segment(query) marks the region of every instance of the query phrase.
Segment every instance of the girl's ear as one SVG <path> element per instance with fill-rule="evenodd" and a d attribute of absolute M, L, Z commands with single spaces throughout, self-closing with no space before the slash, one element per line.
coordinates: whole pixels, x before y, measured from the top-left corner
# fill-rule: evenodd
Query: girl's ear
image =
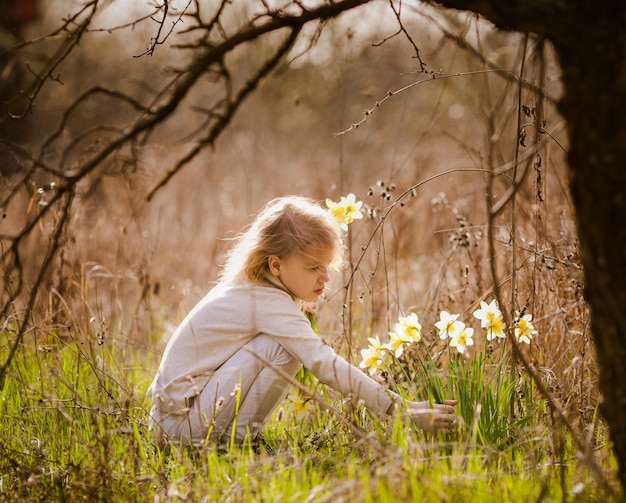
<path fill-rule="evenodd" d="M 280 258 L 276 255 L 270 255 L 268 258 L 268 263 L 269 271 L 275 276 L 279 276 L 280 272 Z"/>

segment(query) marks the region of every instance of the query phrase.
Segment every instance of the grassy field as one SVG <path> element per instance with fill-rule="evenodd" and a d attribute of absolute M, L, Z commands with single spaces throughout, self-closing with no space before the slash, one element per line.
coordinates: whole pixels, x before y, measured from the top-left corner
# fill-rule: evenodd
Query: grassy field
<path fill-rule="evenodd" d="M 590 336 L 574 220 L 568 194 L 564 126 L 553 104 L 559 95 L 558 70 L 548 54 L 538 59 L 520 37 L 471 26 L 484 56 L 501 70 L 490 68 L 425 16 L 427 29 L 417 30 L 423 58 L 439 71 L 417 73 L 410 45 L 396 37 L 374 45 L 386 36 L 354 16 L 327 29 L 315 50 L 263 81 L 210 152 L 197 157 L 147 204 L 146 195 L 189 146 L 189 134 L 200 123 L 194 104 L 211 97 L 211 85 L 198 89 L 178 116 L 129 153 L 123 152 L 80 183 L 59 252 L 26 319 L 27 301 L 18 297 L 0 323 L 0 364 L 7 362 L 0 385 L 0 501 L 305 502 L 557 502 L 616 501 L 615 465 L 605 425 L 598 414 L 597 368 Z M 345 408 L 340 398 L 304 371 L 263 432 L 264 446 L 159 450 L 149 437 L 147 390 L 172 329 L 214 282 L 228 241 L 269 198 L 296 193 L 322 200 L 354 193 L 364 204 L 365 219 L 352 223 L 346 242 L 348 252 L 345 267 L 335 274 L 316 318 L 321 337 L 357 366 L 373 337 L 385 344 L 399 317 L 415 312 L 422 327 L 422 339 L 374 371 L 373 376 L 410 400 L 456 398 L 465 424 L 455 435 L 436 437 L 414 429 L 401 414 L 381 423 L 360 408 Z M 158 82 L 158 58 L 133 60 L 117 33 L 94 32 L 85 43 L 102 57 L 101 83 L 143 96 L 142 80 Z M 48 174 L 37 173 L 26 183 L 3 189 L 2 237 L 17 232 L 53 191 Z M 50 134 L 46 129 L 88 82 L 89 75 L 82 73 L 62 87 L 44 88 L 33 136 Z M 21 280 L 32 286 L 47 249 L 58 210 L 39 220 L 36 230 L 21 242 Z M 92 123 L 127 120 L 105 102 L 69 117 L 65 125 L 67 152 L 55 153 L 69 163 L 86 154 L 72 144 L 71 133 Z M 473 332 L 473 344 L 462 353 L 439 336 L 436 325 L 443 311 L 456 314 Z M 497 298 L 510 336 L 490 341 L 473 312 Z M 541 135 L 536 135 L 537 96 L 520 81 L 536 83 L 545 74 Z M 514 322 L 531 314 L 534 334 L 514 349 Z M 239 56 L 242 69 L 263 45 Z M 7 293 L 16 275 L 4 263 Z M 90 59 L 86 50 L 76 63 L 76 75 Z M 119 53 L 134 61 L 120 66 Z M 516 74 L 527 58 L 523 79 Z"/>
<path fill-rule="evenodd" d="M 362 410 L 343 410 L 337 397 L 319 385 L 305 371 L 299 376 L 300 388 L 295 388 L 267 426 L 263 436 L 266 445 L 258 453 L 250 445 L 221 451 L 209 445 L 205 450 L 191 451 L 173 448 L 166 453 L 153 445 L 147 429 L 148 404 L 144 395 L 157 362 L 149 355 L 96 328 L 90 333 L 76 332 L 62 336 L 51 331 L 36 331 L 14 360 L 2 386 L 2 448 L 0 499 L 8 501 L 330 501 L 606 501 L 610 496 L 603 484 L 611 481 L 612 459 L 605 429 L 597 417 L 593 401 L 584 412 L 579 409 L 582 397 L 561 395 L 556 375 L 547 380 L 564 403 L 571 402 L 567 420 L 574 422 L 577 441 L 550 409 L 531 378 L 521 367 L 512 372 L 510 353 L 504 349 L 505 343 L 461 357 L 446 349 L 439 361 L 428 356 L 434 348 L 417 344 L 388 366 L 384 374 L 397 390 L 411 398 L 454 396 L 460 400 L 458 410 L 467 422 L 457 435 L 435 437 L 413 429 L 400 415 L 380 424 Z M 3 333 L 2 347 L 7 348 L 9 332 Z M 576 443 L 582 439 L 586 450 Z"/>

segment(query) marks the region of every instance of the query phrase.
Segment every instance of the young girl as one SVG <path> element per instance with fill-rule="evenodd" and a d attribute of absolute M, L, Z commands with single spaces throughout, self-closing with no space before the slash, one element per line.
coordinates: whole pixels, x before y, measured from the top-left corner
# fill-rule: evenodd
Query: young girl
<path fill-rule="evenodd" d="M 456 430 L 457 417 L 453 413 L 454 400 L 430 408 L 426 402 L 406 402 L 340 357 L 316 335 L 300 307 L 300 302 L 315 302 L 322 293 L 329 278 L 329 267 L 340 260 L 342 251 L 341 231 L 330 213 L 309 199 L 292 196 L 275 199 L 267 204 L 231 250 L 218 284 L 193 308 L 171 337 L 149 392 L 152 398 L 151 425 L 159 444 L 203 445 L 209 439 L 218 443 L 226 442 L 233 438 L 240 443 L 248 434 L 253 441 L 262 426 L 290 389 L 291 381 L 303 364 L 322 382 L 332 387 L 353 403 L 362 403 L 381 420 L 393 412 L 395 404 L 406 406 L 417 426 L 433 432 Z"/>

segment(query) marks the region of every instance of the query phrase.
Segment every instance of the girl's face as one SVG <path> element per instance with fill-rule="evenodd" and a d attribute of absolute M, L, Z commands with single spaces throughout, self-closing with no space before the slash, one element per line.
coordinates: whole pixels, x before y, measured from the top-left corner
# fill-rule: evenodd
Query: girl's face
<path fill-rule="evenodd" d="M 274 254 L 268 258 L 270 272 L 279 279 L 288 290 L 296 297 L 306 302 L 312 302 L 317 300 L 320 295 L 324 292 L 325 285 L 329 278 L 329 265 L 333 257 L 332 252 L 328 251 L 313 255 L 299 255 L 295 254 L 284 258 L 280 258 Z"/>

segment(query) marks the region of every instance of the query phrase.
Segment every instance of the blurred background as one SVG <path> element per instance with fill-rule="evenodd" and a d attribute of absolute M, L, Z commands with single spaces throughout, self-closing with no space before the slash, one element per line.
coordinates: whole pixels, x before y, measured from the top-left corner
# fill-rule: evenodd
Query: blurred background
<path fill-rule="evenodd" d="M 287 194 L 301 194 L 323 201 L 354 193 L 368 216 L 350 227 L 348 267 L 335 276 L 331 290 L 321 308 L 320 326 L 332 337 L 355 333 L 357 344 L 372 333 L 385 334 L 399 313 L 415 310 L 429 327 L 442 309 L 469 314 L 481 300 L 493 295 L 492 261 L 513 310 L 532 310 L 544 336 L 564 319 L 559 313 L 565 303 L 581 334 L 586 326 L 571 208 L 566 191 L 564 127 L 554 105 L 560 92 L 558 68 L 547 45 L 521 36 L 501 33 L 476 18 L 403 1 L 401 21 L 389 3 L 374 2 L 317 26 L 308 27 L 273 72 L 259 80 L 219 136 L 156 190 L 162 180 L 200 142 L 223 105 L 275 48 L 281 35 L 272 33 L 238 46 L 224 57 L 230 79 L 227 87 L 220 71 L 209 69 L 177 105 L 176 111 L 136 140 L 121 146 L 92 168 L 90 161 L 141 120 L 137 104 L 155 111 L 189 72 L 195 58 L 206 46 L 220 42 L 182 14 L 188 2 L 170 2 L 167 19 L 154 2 L 101 1 L 85 30 L 77 31 L 95 2 L 3 0 L 2 67 L 3 120 L 2 195 L 4 217 L 0 226 L 5 251 L 25 227 L 31 229 L 19 243 L 20 268 L 4 256 L 5 297 L 24 278 L 22 294 L 12 299 L 16 317 L 24 310 L 26 294 L 36 281 L 62 210 L 53 208 L 40 220 L 37 215 L 59 193 L 66 176 L 78 180 L 53 266 L 46 271 L 35 309 L 39 327 L 64 332 L 74 326 L 158 352 L 176 324 L 215 281 L 228 242 L 268 199 Z M 492 201 L 497 202 L 525 169 L 528 173 L 512 204 L 494 218 L 493 251 L 488 246 L 487 187 L 490 173 L 494 175 Z M 221 19 L 224 40 L 266 7 L 259 1 L 227 4 Z M 574 342 L 562 332 L 553 342 L 552 364 Z M 20 16 L 7 17 L 5 4 L 26 9 Z M 206 20 L 218 7 L 200 2 Z M 538 136 L 535 121 L 540 110 L 543 129 Z M 539 359 L 547 358 L 542 349 L 533 349 Z"/>

